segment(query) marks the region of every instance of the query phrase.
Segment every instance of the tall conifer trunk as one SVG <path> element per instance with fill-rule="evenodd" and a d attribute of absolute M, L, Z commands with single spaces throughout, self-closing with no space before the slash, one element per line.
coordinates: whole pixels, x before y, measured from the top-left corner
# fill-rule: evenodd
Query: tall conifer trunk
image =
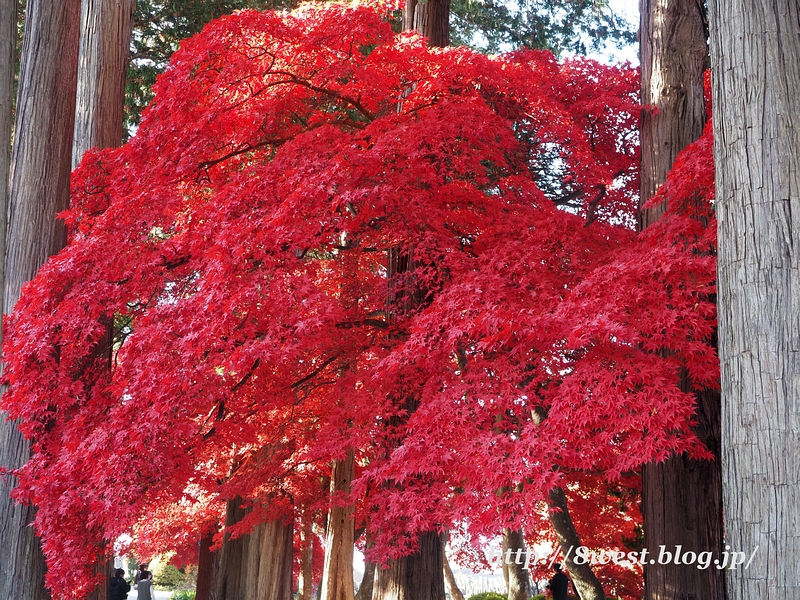
<path fill-rule="evenodd" d="M 750 0 L 714 0 L 710 2 L 714 97 L 714 127 L 718 232 L 719 348 L 722 389 L 722 450 L 726 543 L 751 564 L 727 570 L 731 600 L 792 600 L 800 598 L 800 334 L 800 128 L 800 14 L 796 0 L 757 2 Z"/>
<path fill-rule="evenodd" d="M 202 536 L 199 541 L 198 554 L 198 567 L 195 600 L 214 600 L 214 586 L 219 574 L 221 552 L 217 551 L 213 552 L 211 551 L 214 541 L 214 537 L 216 532 L 212 530 Z"/>
<path fill-rule="evenodd" d="M 392 561 L 386 569 L 377 567 L 372 600 L 445 600 L 442 555 L 442 544 L 440 535 L 436 532 L 428 531 L 419 535 L 419 549 L 414 554 Z"/>
<path fill-rule="evenodd" d="M 26 22 L 21 62 L 14 145 L 12 156 L 4 295 L 5 311 L 10 312 L 18 299 L 22 285 L 34 276 L 47 257 L 59 251 L 66 242 L 66 229 L 56 218 L 57 213 L 68 208 L 69 184 L 77 75 L 80 12 L 80 0 L 64 0 L 57 2 L 29 0 L 26 7 Z M 44 562 L 39 540 L 29 526 L 35 514 L 35 507 L 17 505 L 9 496 L 14 481 L 0 480 L 0 598 L 19 600 L 44 600 L 50 597 L 44 587 Z M 13 423 L 0 414 L 0 465 L 13 469 L 20 467 L 29 457 L 30 446 Z"/>
<path fill-rule="evenodd" d="M 5 314 L 2 290 L 4 286 L 5 276 L 6 229 L 9 187 L 8 183 L 10 170 L 13 117 L 13 106 L 14 82 L 16 59 L 16 49 L 18 10 L 17 0 L 0 0 L 0 315 Z M 0 322 L 0 344 L 2 341 L 2 326 Z"/>
<path fill-rule="evenodd" d="M 450 0 L 407 0 L 404 11 L 404 31 L 415 31 L 427 37 L 430 46 L 439 47 L 449 47 L 449 30 Z"/>
<path fill-rule="evenodd" d="M 354 474 L 354 451 L 349 449 L 344 459 L 333 460 L 330 489 L 333 500 L 329 509 L 326 542 L 325 563 L 322 584 L 322 600 L 354 600 L 353 562 L 354 536 L 353 506 L 340 506 L 336 502 L 337 496 L 350 494 L 350 487 Z"/>
<path fill-rule="evenodd" d="M 656 107 L 657 111 L 643 111 L 641 128 L 641 203 L 646 202 L 664 181 L 678 153 L 702 134 L 706 118 L 703 88 L 703 75 L 708 63 L 707 25 L 703 4 L 690 0 L 641 0 L 640 56 L 642 69 L 642 103 Z M 679 546 L 683 552 L 722 551 L 722 513 L 720 461 L 694 461 L 681 454 L 662 463 L 645 465 L 642 474 L 642 511 L 644 526 L 645 546 L 652 552 L 658 552 L 661 545 L 673 554 Z M 700 569 L 675 563 L 661 564 L 645 564 L 645 600 L 722 599 L 726 597 L 723 572 L 716 569 Z M 719 394 L 711 390 L 696 390 L 698 423 L 695 432 L 715 456 L 719 456 L 719 425 L 720 403 Z M 645 210 L 640 208 L 639 225 L 642 230 L 659 219 L 667 207 L 658 206 Z M 683 376 L 682 386 L 689 391 L 689 385 Z"/>
<path fill-rule="evenodd" d="M 293 588 L 292 574 L 293 556 L 293 524 L 274 520 L 259 525 L 248 534 L 232 540 L 226 532 L 221 551 L 219 573 L 213 592 L 213 600 L 291 600 Z M 226 526 L 231 526 L 238 522 L 245 516 L 246 512 L 241 506 L 241 499 L 235 499 L 228 502 L 226 518 Z"/>
<path fill-rule="evenodd" d="M 83 0 L 81 19 L 81 35 L 75 122 L 73 146 L 73 168 L 77 165 L 86 149 L 117 147 L 122 143 L 123 135 L 125 81 L 130 52 L 129 48 L 132 33 L 134 4 L 132 0 Z"/>

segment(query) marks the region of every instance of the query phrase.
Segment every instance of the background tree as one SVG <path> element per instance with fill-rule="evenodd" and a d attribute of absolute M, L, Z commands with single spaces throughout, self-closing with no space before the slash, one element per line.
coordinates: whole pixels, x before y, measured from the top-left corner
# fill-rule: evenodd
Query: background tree
<path fill-rule="evenodd" d="M 800 383 L 800 367 L 797 349 L 800 325 L 794 299 L 800 294 L 797 260 L 800 210 L 800 130 L 792 117 L 797 113 L 800 84 L 800 35 L 796 3 L 782 1 L 766 5 L 745 1 L 728 0 L 710 2 L 716 172 L 719 227 L 719 347 L 722 375 L 723 480 L 726 542 L 733 550 L 755 555 L 748 569 L 728 570 L 729 595 L 735 600 L 760 596 L 778 600 L 796 597 L 800 588 L 797 555 L 800 524 L 797 498 L 800 448 L 798 444 Z"/>
<path fill-rule="evenodd" d="M 639 227 L 643 229 L 658 220 L 667 208 L 662 203 L 643 208 L 664 182 L 678 153 L 701 136 L 707 115 L 704 95 L 704 73 L 708 66 L 708 27 L 704 4 L 692 1 L 676 0 L 643 0 L 640 6 L 640 50 L 642 103 L 647 107 L 642 111 Z M 716 458 L 710 461 L 695 461 L 684 455 L 672 457 L 663 462 L 644 465 L 642 472 L 642 513 L 646 548 L 681 546 L 686 551 L 700 552 L 707 551 L 722 552 L 723 538 L 719 419 L 720 409 L 719 391 L 715 389 L 698 389 L 694 391 L 697 400 L 697 435 Z M 644 565 L 645 599 L 650 600 L 680 598 L 692 596 L 720 600 L 725 598 L 724 576 L 720 570 L 695 568 L 671 563 Z M 691 390 L 684 374 L 684 388 Z"/>
<path fill-rule="evenodd" d="M 85 151 L 94 148 L 104 148 L 120 146 L 123 140 L 123 124 L 125 80 L 129 62 L 134 3 L 130 0 L 115 1 L 105 0 L 83 0 L 81 20 L 81 39 L 76 107 L 76 117 L 73 147 L 73 168 L 79 163 Z"/>
<path fill-rule="evenodd" d="M 47 257 L 59 251 L 66 242 L 66 227 L 56 220 L 56 214 L 69 206 L 69 179 L 74 118 L 80 14 L 80 2 L 76 0 L 54 3 L 29 0 L 26 7 L 26 21 L 21 63 L 10 184 L 4 299 L 7 311 L 15 305 L 23 284 L 34 276 Z M 28 600 L 45 599 L 48 595 L 44 587 L 44 563 L 39 540 L 27 525 L 33 520 L 35 507 L 16 504 L 10 497 L 14 479 L 4 477 L 0 490 L 0 510 L 4 525 L 0 532 L 0 562 L 4 565 L 0 577 L 0 597 Z M 0 426 L 0 465 L 8 469 L 18 469 L 29 457 L 29 443 L 18 430 L 15 422 L 2 419 Z"/>
<path fill-rule="evenodd" d="M 472 2 L 468 0 L 454 0 L 451 7 L 451 36 L 453 44 L 474 47 L 481 51 L 494 53 L 520 48 L 548 49 L 557 54 L 567 51 L 585 55 L 589 50 L 601 50 L 605 44 L 629 44 L 635 41 L 636 33 L 625 20 L 614 12 L 605 1 L 573 0 L 556 4 L 534 0 L 524 0 L 514 3 L 506 3 L 489 0 L 482 2 Z"/>
<path fill-rule="evenodd" d="M 6 230 L 11 150 L 16 62 L 17 20 L 17 0 L 1 0 L 0 5 L 0 39 L 2 43 L 0 50 L 0 291 L 3 287 L 5 267 L 4 263 L 6 240 Z M 2 293 L 0 295 L 0 315 L 4 314 Z M 2 340 L 2 327 L 0 323 L 0 343 Z"/>

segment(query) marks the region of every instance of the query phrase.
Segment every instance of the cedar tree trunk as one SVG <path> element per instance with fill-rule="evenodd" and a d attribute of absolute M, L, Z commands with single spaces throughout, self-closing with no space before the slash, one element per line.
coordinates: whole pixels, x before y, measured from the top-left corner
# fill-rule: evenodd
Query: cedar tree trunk
<path fill-rule="evenodd" d="M 639 224 L 641 230 L 660 219 L 666 207 L 662 205 L 645 210 L 641 206 L 658 191 L 679 152 L 701 136 L 706 118 L 703 87 L 703 75 L 708 61 L 706 16 L 703 3 L 692 0 L 641 0 L 640 52 L 642 75 L 642 102 L 657 109 L 643 111 L 641 127 L 641 192 Z M 642 472 L 642 508 L 645 547 L 656 553 L 662 545 L 672 554 L 679 546 L 683 552 L 722 552 L 722 505 L 720 461 L 694 461 L 681 454 L 661 463 L 644 465 Z M 723 600 L 725 596 L 724 571 L 658 561 L 644 566 L 645 584 L 645 600 L 675 600 L 695 599 Z M 717 391 L 696 389 L 698 424 L 694 431 L 715 456 L 719 456 L 720 399 Z M 688 392 L 689 386 L 684 375 L 682 385 Z"/>
<path fill-rule="evenodd" d="M 279 521 L 271 521 L 258 526 L 249 534 L 231 540 L 226 532 L 221 551 L 219 575 L 214 592 L 214 600 L 291 600 L 292 593 L 293 528 L 291 523 L 285 524 Z M 235 499 L 228 502 L 226 518 L 226 526 L 231 526 L 239 521 L 245 516 L 246 512 L 241 506 L 241 499 Z"/>
<path fill-rule="evenodd" d="M 573 584 L 582 600 L 605 600 L 605 596 L 601 586 L 588 563 L 578 564 L 574 562 L 569 548 L 575 549 L 582 545 L 568 511 L 566 496 L 562 488 L 558 487 L 549 490 L 549 517 L 558 539 L 563 553 L 566 557 L 564 563 L 571 577 Z"/>
<path fill-rule="evenodd" d="M 127 69 L 132 23 L 132 0 L 82 0 L 75 124 L 73 138 L 72 167 L 76 166 L 86 150 L 95 147 L 102 148 L 120 146 L 122 139 L 125 78 Z M 92 593 L 88 600 L 108 600 L 108 586 L 103 582 Z M 108 324 L 105 343 L 101 344 L 100 350 L 108 354 L 110 368 L 111 361 L 112 323 Z M 106 582 L 113 574 L 113 558 L 106 574 Z"/>
<path fill-rule="evenodd" d="M 710 4 L 713 71 L 716 193 L 719 238 L 718 263 L 719 349 L 722 379 L 722 451 L 726 544 L 750 565 L 727 569 L 729 595 L 734 600 L 792 600 L 800 598 L 800 309 L 797 305 L 800 294 L 800 140 L 800 9 L 796 1 L 713 0 Z"/>
<path fill-rule="evenodd" d="M 75 110 L 80 11 L 80 0 L 47 1 L 29 0 L 26 9 L 26 22 L 22 52 L 9 201 L 4 297 L 6 313 L 11 311 L 19 296 L 22 285 L 34 276 L 47 257 L 59 251 L 66 241 L 66 231 L 55 215 L 68 207 L 72 140 Z M 29 526 L 35 514 L 35 507 L 17 505 L 8 497 L 14 481 L 0 480 L 0 598 L 19 600 L 44 600 L 50 596 L 44 588 L 44 562 L 39 540 Z M 30 446 L 13 423 L 0 414 L 0 465 L 12 469 L 20 467 L 29 458 Z"/>
<path fill-rule="evenodd" d="M 81 35 L 73 151 L 73 168 L 78 164 L 85 151 L 91 148 L 117 147 L 122 143 L 123 133 L 125 80 L 129 58 L 129 50 L 133 24 L 134 0 L 83 0 L 81 19 Z"/>
<path fill-rule="evenodd" d="M 529 575 L 524 563 L 526 554 L 526 550 L 522 529 L 512 530 L 505 528 L 503 532 L 502 546 L 503 572 L 507 590 L 508 600 L 529 600 L 531 596 L 531 588 Z M 506 560 L 509 555 L 512 561 Z M 516 561 L 518 556 L 521 562 Z"/>
<path fill-rule="evenodd" d="M 377 568 L 372 599 L 377 600 L 445 600 L 442 557 L 442 544 L 440 535 L 432 530 L 419 535 L 419 549 L 414 554 L 392 561 L 386 569 Z"/>
<path fill-rule="evenodd" d="M 449 30 L 450 0 L 426 0 L 422 2 L 415 0 L 407 0 L 404 11 L 403 21 L 404 25 L 404 31 L 415 31 L 428 38 L 428 45 L 436 47 L 449 47 Z"/>
<path fill-rule="evenodd" d="M 326 541 L 325 562 L 322 583 L 322 600 L 354 600 L 353 558 L 354 544 L 354 536 L 353 505 L 342 506 L 338 502 L 345 497 L 349 496 L 351 483 L 354 475 L 354 450 L 348 450 L 345 458 L 333 461 L 330 486 L 332 502 L 329 509 Z"/>
<path fill-rule="evenodd" d="M 365 569 L 358 591 L 355 596 L 355 600 L 371 600 L 373 595 L 373 591 L 376 567 L 375 563 L 365 561 Z"/>
<path fill-rule="evenodd" d="M 198 570 L 195 600 L 216 600 L 213 594 L 214 588 L 214 583 L 217 579 L 219 575 L 221 551 L 212 552 L 211 548 L 214 542 L 214 537 L 216 532 L 212 530 L 201 537 L 198 548 Z"/>
<path fill-rule="evenodd" d="M 4 262 L 6 243 L 6 230 L 8 199 L 8 183 L 10 170 L 12 126 L 13 122 L 13 108 L 14 80 L 16 59 L 17 19 L 18 11 L 17 0 L 0 0 L 0 290 L 4 288 L 5 274 L 5 266 Z M 4 314 L 3 295 L 0 291 L 0 315 Z M 0 323 L 0 344 L 2 341 L 2 323 Z"/>

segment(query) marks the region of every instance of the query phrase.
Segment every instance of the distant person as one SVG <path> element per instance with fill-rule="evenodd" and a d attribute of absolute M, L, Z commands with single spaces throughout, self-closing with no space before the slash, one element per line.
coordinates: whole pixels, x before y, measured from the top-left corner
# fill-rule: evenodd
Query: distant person
<path fill-rule="evenodd" d="M 146 570 L 141 572 L 141 577 L 137 585 L 137 600 L 155 600 L 155 595 L 152 578 L 152 573 Z"/>
<path fill-rule="evenodd" d="M 142 573 L 147 571 L 147 569 L 149 565 L 148 563 L 141 563 L 138 568 L 137 572 L 134 579 L 134 585 L 138 584 L 138 583 L 142 577 Z"/>
<path fill-rule="evenodd" d="M 561 565 L 557 563 L 552 566 L 556 572 L 549 582 L 547 589 L 551 590 L 553 598 L 553 600 L 567 600 L 568 595 L 569 579 L 565 573 L 563 573 Z"/>
<path fill-rule="evenodd" d="M 128 593 L 131 589 L 131 585 L 124 579 L 124 569 L 116 569 L 113 577 L 109 581 L 109 600 L 126 600 Z"/>

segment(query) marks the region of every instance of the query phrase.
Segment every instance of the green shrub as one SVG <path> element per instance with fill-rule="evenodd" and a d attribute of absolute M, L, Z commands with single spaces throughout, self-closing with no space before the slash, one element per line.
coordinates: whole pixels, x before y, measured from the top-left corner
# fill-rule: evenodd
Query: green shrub
<path fill-rule="evenodd" d="M 482 592 L 469 597 L 468 600 L 507 600 L 507 594 L 500 594 L 496 592 Z"/>
<path fill-rule="evenodd" d="M 170 596 L 170 600 L 195 600 L 196 592 L 193 590 L 184 590 L 182 591 L 176 591 Z"/>
<path fill-rule="evenodd" d="M 170 590 L 175 590 L 181 587 L 185 587 L 186 579 L 186 573 L 173 566 L 165 561 L 161 561 L 153 570 L 153 581 L 156 586 Z"/>

